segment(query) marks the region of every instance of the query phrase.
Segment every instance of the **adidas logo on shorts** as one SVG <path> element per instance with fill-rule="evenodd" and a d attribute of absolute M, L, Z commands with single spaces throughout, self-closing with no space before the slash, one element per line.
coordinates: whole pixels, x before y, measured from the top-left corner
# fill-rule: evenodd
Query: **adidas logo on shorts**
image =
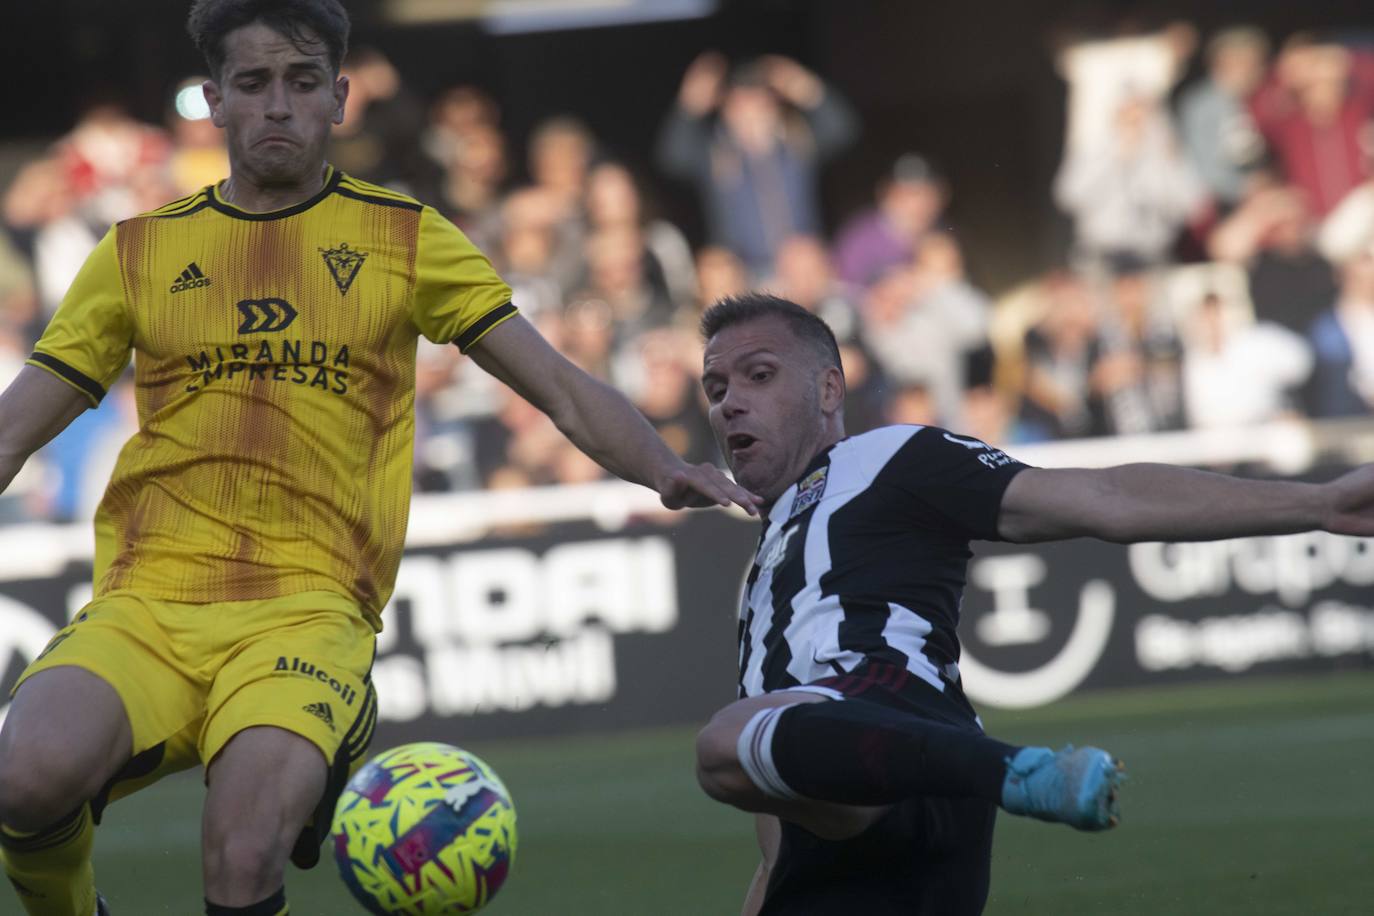
<path fill-rule="evenodd" d="M 210 285 L 211 281 L 201 270 L 195 262 L 191 262 L 181 273 L 170 288 L 172 294 Z"/>
<path fill-rule="evenodd" d="M 319 718 L 334 731 L 335 727 L 331 709 L 328 703 L 320 702 L 322 703 L 310 703 L 303 707 L 303 710 Z"/>

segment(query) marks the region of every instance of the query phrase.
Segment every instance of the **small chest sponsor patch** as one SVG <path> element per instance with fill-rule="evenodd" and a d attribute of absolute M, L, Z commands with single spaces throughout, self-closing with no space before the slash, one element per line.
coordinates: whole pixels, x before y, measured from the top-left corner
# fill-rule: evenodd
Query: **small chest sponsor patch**
<path fill-rule="evenodd" d="M 828 471 L 828 466 L 812 472 L 800 482 L 788 516 L 789 520 L 796 517 L 821 500 L 824 493 Z"/>

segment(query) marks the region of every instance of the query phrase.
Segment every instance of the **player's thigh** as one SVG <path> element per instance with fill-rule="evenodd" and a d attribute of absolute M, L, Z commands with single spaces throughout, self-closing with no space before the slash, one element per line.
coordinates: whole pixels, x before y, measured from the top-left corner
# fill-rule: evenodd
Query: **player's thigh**
<path fill-rule="evenodd" d="M 360 615 L 337 607 L 338 596 L 327 597 L 312 607 L 308 596 L 292 596 L 288 601 L 262 603 L 267 614 L 261 621 L 243 620 L 246 632 L 216 676 L 207 701 L 206 720 L 200 739 L 200 755 L 211 769 L 248 729 L 272 728 L 312 745 L 326 779 L 320 785 L 307 781 L 290 782 L 288 789 L 307 793 L 302 798 L 318 831 L 329 828 L 321 808 L 341 791 L 348 775 L 363 758 L 375 725 L 378 702 L 369 677 L 376 636 Z"/>
<path fill-rule="evenodd" d="M 293 733 L 269 725 L 243 729 L 233 736 L 208 767 L 204 823 L 208 847 L 218 839 L 246 832 L 260 837 L 266 845 L 288 850 L 325 790 L 328 774 L 327 760 L 313 742 Z"/>
<path fill-rule="evenodd" d="M 131 755 L 132 741 L 129 720 L 120 697 L 109 683 L 89 671 L 72 666 L 58 666 L 35 673 L 19 687 L 0 732 L 0 816 L 12 823 L 30 813 L 41 815 L 55 806 L 69 809 L 94 796 Z M 63 811 L 51 811 L 52 816 L 60 816 Z"/>
<path fill-rule="evenodd" d="M 54 637 L 41 655 L 21 675 L 0 739 L 0 772 L 7 787 L 13 790 L 29 782 L 69 793 L 73 805 L 93 797 L 136 758 L 160 755 L 159 746 L 200 717 L 205 691 L 185 670 L 166 628 L 168 607 L 130 595 L 115 595 L 96 599 Z M 40 798 L 30 793 L 25 796 L 31 801 Z"/>

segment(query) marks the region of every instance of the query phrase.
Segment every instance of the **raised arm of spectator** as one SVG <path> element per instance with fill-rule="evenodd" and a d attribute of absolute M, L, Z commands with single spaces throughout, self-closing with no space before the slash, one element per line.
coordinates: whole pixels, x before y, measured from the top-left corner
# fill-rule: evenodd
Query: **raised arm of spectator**
<path fill-rule="evenodd" d="M 668 509 L 736 504 L 756 516 L 761 500 L 727 478 L 711 464 L 688 465 L 671 450 L 637 409 L 619 391 L 591 377 L 557 352 L 524 318 L 516 314 L 491 330 L 468 351 L 479 366 L 544 412 L 575 445 L 609 471 L 626 480 L 655 489 Z"/>
<path fill-rule="evenodd" d="M 670 111 L 659 133 L 656 155 L 658 166 L 667 174 L 682 179 L 698 178 L 708 166 L 711 136 L 709 117 L 719 106 L 727 67 L 725 59 L 719 52 L 707 51 L 695 59 L 685 72 L 674 107 Z"/>
<path fill-rule="evenodd" d="M 812 133 L 818 159 L 824 160 L 833 157 L 851 145 L 859 136 L 859 119 L 853 108 L 833 87 L 829 86 L 817 75 L 792 59 L 775 55 L 762 58 L 767 81 L 774 91 L 798 109 L 805 115 Z"/>
<path fill-rule="evenodd" d="M 86 394 L 44 369 L 26 364 L 0 397 L 0 493 L 6 489 L 31 455 L 57 435 L 91 404 Z"/>
<path fill-rule="evenodd" d="M 1243 264 L 1258 254 L 1265 238 L 1275 226 L 1290 216 L 1294 209 L 1303 207 L 1297 192 L 1287 186 L 1258 190 L 1213 230 L 1207 241 L 1207 253 L 1215 260 Z"/>
<path fill-rule="evenodd" d="M 1007 488 L 1002 502 L 997 531 L 1007 540 L 1021 543 L 1085 536 L 1121 543 L 1144 541 L 1189 541 L 1290 533 L 1316 529 L 1357 536 L 1374 536 L 1374 464 L 1366 464 L 1324 484 L 1253 480 L 1158 464 L 1132 464 L 1097 470 L 1031 468 L 1019 474 Z"/>
<path fill-rule="evenodd" d="M 1306 79 L 1306 73 L 1310 67 L 1311 45 L 1301 41 L 1291 42 L 1279 52 L 1270 72 L 1251 96 L 1248 103 L 1251 115 L 1257 128 L 1269 143 L 1273 144 L 1281 124 L 1297 110 L 1297 101 L 1293 90 Z"/>
<path fill-rule="evenodd" d="M 1350 48 L 1351 60 L 1351 77 L 1352 95 L 1367 102 L 1374 97 L 1374 51 L 1366 47 Z"/>

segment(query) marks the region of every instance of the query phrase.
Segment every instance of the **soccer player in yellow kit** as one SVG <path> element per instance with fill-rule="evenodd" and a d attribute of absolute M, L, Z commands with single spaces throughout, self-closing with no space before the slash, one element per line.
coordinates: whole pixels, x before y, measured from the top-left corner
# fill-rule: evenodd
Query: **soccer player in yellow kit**
<path fill-rule="evenodd" d="M 197 762 L 207 769 L 202 841 L 207 914 L 285 914 L 284 864 L 314 865 L 339 790 L 368 745 L 377 713 L 370 673 L 376 631 L 400 561 L 409 505 L 416 338 L 453 343 L 550 415 L 569 438 L 619 476 L 656 488 L 667 507 L 738 503 L 753 513 L 758 500 L 708 465 L 684 465 L 621 395 L 579 371 L 551 349 L 510 304 L 510 290 L 463 235 L 428 206 L 332 170 L 323 158 L 330 125 L 341 121 L 349 85 L 339 74 L 349 21 L 338 0 L 196 0 L 188 25 L 211 68 L 205 91 L 216 124 L 226 130 L 232 172 L 225 182 L 113 227 L 90 256 L 26 366 L 0 400 L 0 490 L 28 456 L 104 395 L 134 351 L 139 430 L 123 449 L 97 516 L 96 596 L 23 673 L 0 738 L 0 851 L 23 908 L 35 916 L 87 916 L 108 911 L 96 892 L 90 859 L 93 825 L 108 801 Z"/>

